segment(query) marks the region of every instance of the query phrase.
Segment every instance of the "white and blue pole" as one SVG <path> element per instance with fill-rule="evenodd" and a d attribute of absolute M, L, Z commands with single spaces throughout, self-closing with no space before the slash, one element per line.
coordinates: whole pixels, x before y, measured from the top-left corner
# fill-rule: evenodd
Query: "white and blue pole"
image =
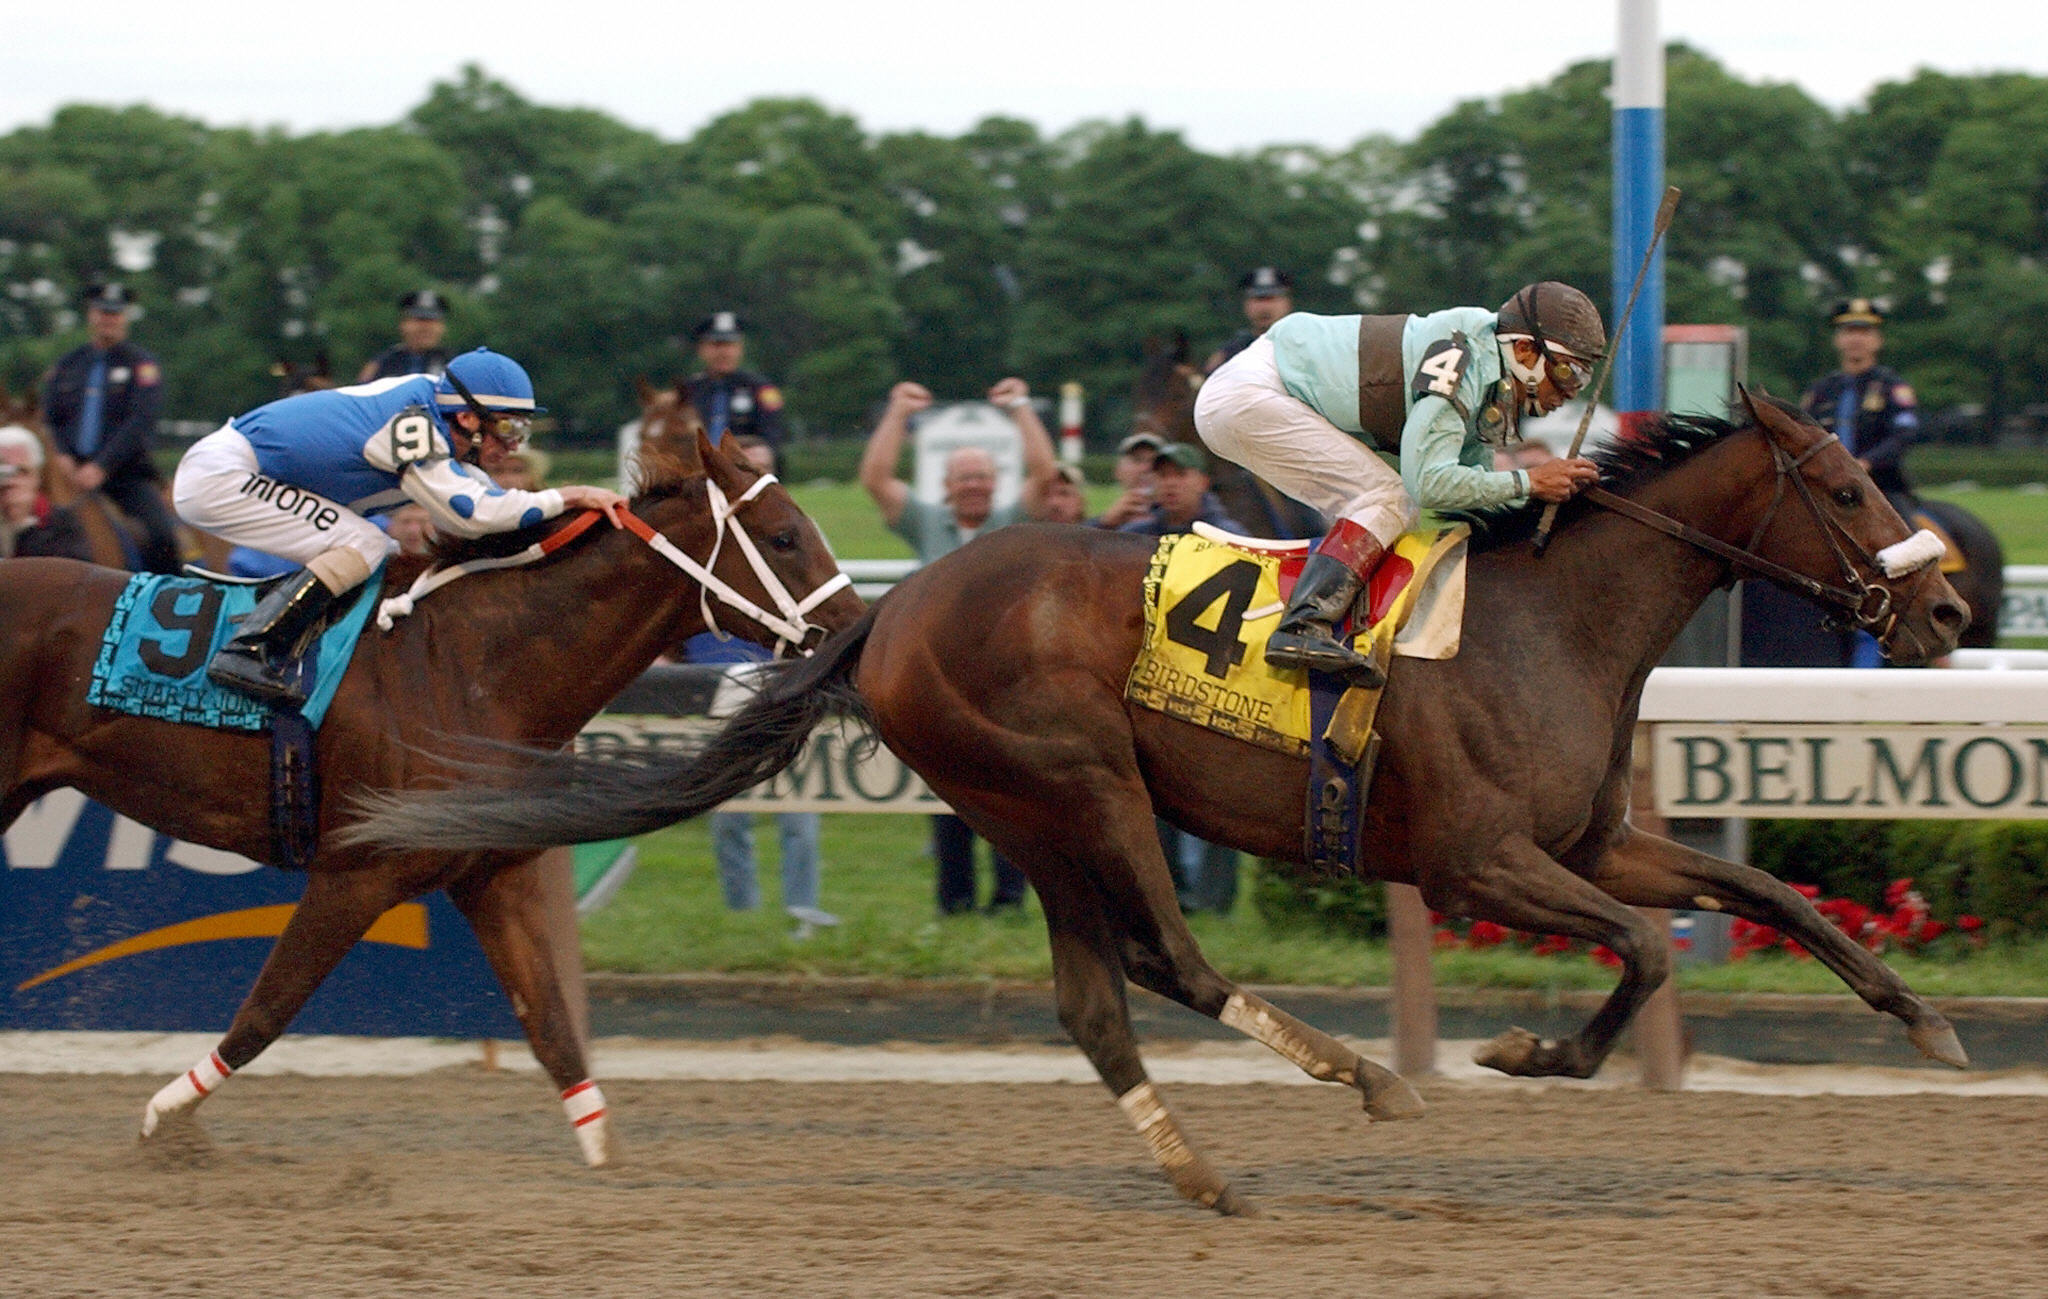
<path fill-rule="evenodd" d="M 1618 42 L 1613 75 L 1613 213 L 1612 302 L 1619 311 L 1654 242 L 1654 225 L 1664 190 L 1665 65 L 1658 24 L 1657 0 L 1619 0 Z M 1638 315 L 1616 346 L 1614 402 L 1625 429 L 1662 407 L 1661 348 L 1665 313 L 1663 252 L 1659 245 L 1650 259 L 1635 308 Z"/>

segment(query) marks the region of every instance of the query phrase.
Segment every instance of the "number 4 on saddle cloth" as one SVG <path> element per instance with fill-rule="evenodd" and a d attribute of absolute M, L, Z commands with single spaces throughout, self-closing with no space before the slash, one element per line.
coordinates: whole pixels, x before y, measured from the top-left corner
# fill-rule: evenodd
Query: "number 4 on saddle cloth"
<path fill-rule="evenodd" d="M 383 569 L 336 604 L 324 629 L 299 659 L 300 680 L 308 699 L 300 711 L 280 710 L 212 683 L 205 674 L 209 662 L 275 579 L 260 583 L 230 583 L 194 576 L 136 574 L 117 598 L 101 642 L 86 697 L 88 704 L 132 715 L 211 728 L 272 733 L 272 861 L 288 869 L 302 868 L 313 848 L 318 797 L 311 740 L 334 697 L 382 584 Z"/>
<path fill-rule="evenodd" d="M 1377 755 L 1378 738 L 1371 728 L 1383 690 L 1349 686 L 1337 677 L 1273 667 L 1264 660 L 1264 645 L 1280 620 L 1310 544 L 1272 542 L 1234 536 L 1197 522 L 1194 532 L 1161 539 L 1145 579 L 1145 635 L 1125 689 L 1130 701 L 1231 737 L 1311 761 L 1304 838 L 1310 864 L 1332 873 L 1351 873 L 1360 859 L 1359 823 Z M 1403 535 L 1373 572 L 1348 622 L 1337 631 L 1384 671 L 1395 655 L 1445 660 L 1457 654 L 1464 604 L 1466 527 Z"/>

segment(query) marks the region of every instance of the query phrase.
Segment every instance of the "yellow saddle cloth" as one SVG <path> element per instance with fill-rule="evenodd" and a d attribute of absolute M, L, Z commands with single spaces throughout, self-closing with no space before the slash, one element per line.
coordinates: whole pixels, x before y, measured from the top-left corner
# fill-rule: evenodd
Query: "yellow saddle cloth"
<path fill-rule="evenodd" d="M 1143 644 L 1126 683 L 1126 697 L 1134 703 L 1232 737 L 1295 756 L 1307 756 L 1310 746 L 1310 697 L 1306 672 L 1268 666 L 1263 648 L 1279 621 L 1307 550 L 1305 544 L 1271 543 L 1236 537 L 1198 524 L 1196 532 L 1161 539 L 1145 578 L 1145 628 Z M 1447 659 L 1456 653 L 1462 617 L 1466 528 L 1462 526 L 1401 537 L 1371 578 L 1354 625 L 1353 646 L 1384 667 L 1394 655 Z"/>

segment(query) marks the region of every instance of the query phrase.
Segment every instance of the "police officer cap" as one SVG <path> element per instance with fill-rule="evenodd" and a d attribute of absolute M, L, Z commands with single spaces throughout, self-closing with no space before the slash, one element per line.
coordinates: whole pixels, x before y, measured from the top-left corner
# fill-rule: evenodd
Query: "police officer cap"
<path fill-rule="evenodd" d="M 1882 326 L 1885 322 L 1885 316 L 1872 299 L 1861 297 L 1838 300 L 1830 322 L 1837 327 L 1863 326 L 1874 327 Z"/>
<path fill-rule="evenodd" d="M 398 301 L 405 318 L 435 320 L 444 319 L 446 312 L 446 303 L 443 297 L 430 288 L 407 293 Z"/>
<path fill-rule="evenodd" d="M 693 331 L 693 338 L 698 342 L 709 341 L 715 342 L 738 341 L 744 336 L 744 324 L 735 312 L 727 311 L 718 311 L 699 322 Z"/>
<path fill-rule="evenodd" d="M 109 312 L 123 312 L 133 305 L 133 300 L 125 285 L 119 282 L 108 282 L 89 286 L 83 294 L 84 303 L 91 309 Z"/>
<path fill-rule="evenodd" d="M 546 410 L 536 404 L 533 386 L 527 371 L 514 360 L 485 348 L 478 348 L 451 359 L 436 388 L 436 404 L 445 411 L 467 409 L 467 402 L 455 385 L 457 379 L 486 410 L 530 415 Z"/>
<path fill-rule="evenodd" d="M 1247 297 L 1260 298 L 1290 295 L 1294 282 L 1286 272 L 1270 266 L 1261 266 L 1247 273 L 1240 281 L 1240 287 Z"/>

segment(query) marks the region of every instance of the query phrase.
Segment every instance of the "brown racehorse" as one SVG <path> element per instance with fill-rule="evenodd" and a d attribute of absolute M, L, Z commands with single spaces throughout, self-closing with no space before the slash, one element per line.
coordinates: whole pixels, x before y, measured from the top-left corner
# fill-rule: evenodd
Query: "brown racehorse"
<path fill-rule="evenodd" d="M 1435 909 L 1607 945 L 1624 963 L 1617 990 L 1577 1034 L 1550 1042 L 1513 1028 L 1482 1049 L 1481 1062 L 1515 1075 L 1591 1076 L 1633 1014 L 1670 972 L 1668 942 L 1634 908 L 1719 908 L 1791 934 L 1874 1007 L 1902 1018 L 1921 1051 L 1960 1068 L 1965 1057 L 1946 1019 L 1784 883 L 1634 829 L 1627 820 L 1632 732 L 1644 679 L 1705 596 L 1739 566 L 1786 565 L 1780 576 L 1875 630 L 1896 657 L 1920 660 L 1949 650 L 1968 615 L 1931 562 L 1889 577 L 1874 556 L 1909 533 L 1848 452 L 1791 408 L 1756 400 L 1741 424 L 1674 418 L 1602 457 L 1609 497 L 1567 505 L 1547 556 L 1531 553 L 1532 510 L 1482 518 L 1469 563 L 1462 649 L 1449 661 L 1396 659 L 1377 727 L 1385 742 L 1367 813 L 1365 872 L 1417 886 Z M 1308 764 L 1130 704 L 1123 695 L 1144 624 L 1141 589 L 1153 540 L 1091 530 L 1022 526 L 991 533 L 908 578 L 856 626 L 782 672 L 697 755 L 549 759 L 508 791 L 392 802 L 354 831 L 395 845 L 540 845 L 641 832 L 706 810 L 790 764 L 815 724 L 834 711 L 866 717 L 884 742 L 1030 878 L 1045 906 L 1062 1020 L 1183 1194 L 1229 1212 L 1246 1206 L 1186 1138 L 1149 1085 L 1124 1004 L 1126 978 L 1251 1035 L 1316 1077 L 1356 1087 L 1374 1117 L 1413 1116 L 1420 1102 L 1400 1078 L 1223 978 L 1204 960 L 1182 918 L 1152 820 L 1155 811 L 1201 839 L 1300 863 Z M 1685 541 L 1617 511 L 1644 508 L 1699 532 Z"/>
<path fill-rule="evenodd" d="M 474 574 L 427 596 L 386 635 L 368 627 L 317 738 L 321 837 L 302 898 L 213 1058 L 228 1071 L 251 1061 L 276 1038 L 345 953 L 388 908 L 443 888 L 470 922 L 548 1074 L 564 1089 L 586 1082 L 588 1070 L 557 982 L 534 853 L 383 853 L 341 845 L 331 833 L 358 792 L 447 785 L 452 770 L 434 757 L 459 736 L 559 746 L 664 650 L 705 627 L 701 585 L 631 531 L 599 525 L 537 564 Z M 102 631 L 127 576 L 66 560 L 23 559 L 0 564 L 0 830 L 38 796 L 66 785 L 167 835 L 269 861 L 269 736 L 182 726 L 95 709 L 83 699 Z M 817 530 L 773 480 L 749 499 L 761 476 L 705 441 L 700 424 L 671 410 L 649 419 L 634 512 L 666 540 L 712 573 L 769 615 L 779 607 L 745 554 L 753 549 L 796 601 L 843 578 Z M 807 614 L 817 637 L 857 620 L 864 605 L 844 586 Z M 723 627 L 772 645 L 776 633 L 714 600 L 709 606 Z M 450 548 L 443 561 L 532 543 L 533 532 Z M 425 561 L 394 558 L 384 594 L 401 592 Z M 578 1128 L 592 1163 L 605 1157 L 602 1122 Z M 739 504 L 728 518 L 714 518 L 713 499 Z"/>
<path fill-rule="evenodd" d="M 70 511 L 89 547 L 92 562 L 114 569 L 134 568 L 139 560 L 141 536 L 139 528 L 100 491 L 80 491 L 57 466 L 57 449 L 42 424 L 39 405 L 32 395 L 13 396 L 0 388 L 0 426 L 17 426 L 29 430 L 42 442 L 44 464 L 41 491 L 54 508 Z"/>

